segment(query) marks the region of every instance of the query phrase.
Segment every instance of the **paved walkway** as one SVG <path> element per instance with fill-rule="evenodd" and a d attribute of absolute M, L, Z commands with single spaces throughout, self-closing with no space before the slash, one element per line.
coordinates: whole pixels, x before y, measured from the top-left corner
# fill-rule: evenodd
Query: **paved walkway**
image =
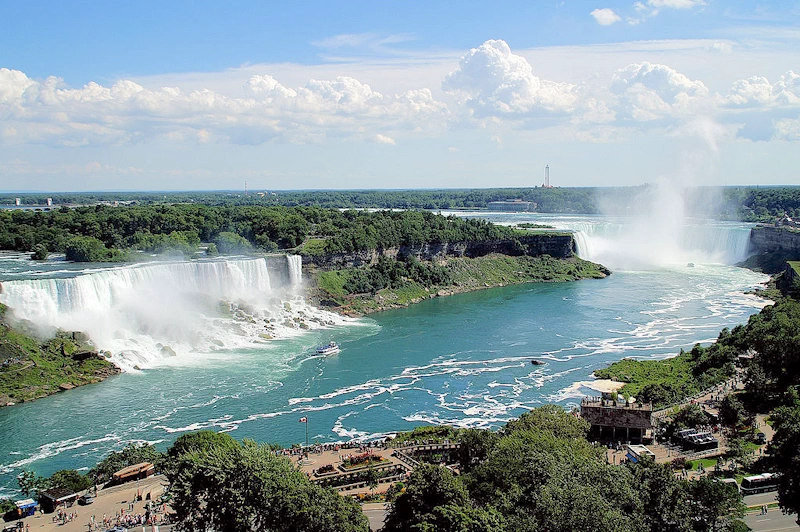
<path fill-rule="evenodd" d="M 98 530 L 105 531 L 102 525 L 103 515 L 112 517 L 123 510 L 128 514 L 128 506 L 134 499 L 137 493 L 137 482 L 131 482 L 118 486 L 99 490 L 95 502 L 90 505 L 82 506 L 75 504 L 71 507 L 66 509 L 67 513 L 78 513 L 77 518 L 62 525 L 60 522 L 53 522 L 53 517 L 57 514 L 40 514 L 22 519 L 23 523 L 30 528 L 30 532 L 88 532 L 92 514 L 100 526 Z M 148 492 L 155 501 L 163 493 L 166 482 L 166 478 L 162 476 L 155 476 L 138 482 L 138 490 L 145 499 Z M 144 513 L 144 504 L 149 501 L 143 500 L 133 503 L 134 507 L 133 513 Z M 159 527 L 159 532 L 169 531 L 171 527 Z M 153 527 L 147 526 L 147 532 L 151 531 Z M 140 531 L 141 527 L 130 529 Z"/>

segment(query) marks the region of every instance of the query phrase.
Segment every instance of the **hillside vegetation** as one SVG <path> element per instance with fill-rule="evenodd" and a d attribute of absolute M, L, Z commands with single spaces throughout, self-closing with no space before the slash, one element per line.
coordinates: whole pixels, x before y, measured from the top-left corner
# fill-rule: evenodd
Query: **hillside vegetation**
<path fill-rule="evenodd" d="M 52 198 L 55 204 L 93 204 L 97 202 L 132 202 L 150 205 L 189 203 L 223 206 L 251 206 L 318 207 L 340 209 L 485 209 L 489 202 L 516 199 L 532 202 L 534 211 L 546 213 L 564 213 L 593 214 L 612 211 L 623 214 L 643 203 L 637 200 L 659 190 L 654 184 L 632 187 L 533 187 L 423 190 L 328 190 L 306 191 L 270 191 L 247 194 L 237 191 L 75 193 L 0 194 L 0 204 L 13 204 L 15 197 L 21 197 L 24 204 L 45 206 L 47 198 Z M 688 216 L 709 217 L 747 221 L 771 221 L 785 213 L 795 218 L 800 218 L 800 187 L 698 187 L 683 190 L 683 198 Z"/>
<path fill-rule="evenodd" d="M 318 278 L 319 297 L 325 305 L 338 307 L 347 314 L 362 314 L 409 305 L 429 298 L 485 288 L 532 282 L 557 282 L 602 278 L 611 273 L 600 265 L 574 257 L 569 259 L 556 259 L 548 256 L 532 257 L 494 254 L 476 258 L 452 257 L 438 264 L 419 261 L 413 255 L 398 261 L 382 257 L 374 266 L 319 272 Z"/>
<path fill-rule="evenodd" d="M 450 242 L 484 242 L 502 239 L 512 239 L 528 232 L 492 224 L 484 220 L 441 216 L 425 211 L 381 212 L 343 211 L 313 207 L 179 205 L 109 207 L 102 205 L 69 209 L 64 207 L 50 212 L 17 210 L 0 212 L 0 249 L 43 252 L 64 252 L 70 260 L 91 262 L 130 259 L 123 251 L 145 251 L 151 253 L 181 253 L 189 256 L 197 251 L 201 242 L 213 243 L 221 254 L 296 248 L 308 239 L 314 243 L 310 249 L 312 253 L 330 254 L 404 246 Z"/>

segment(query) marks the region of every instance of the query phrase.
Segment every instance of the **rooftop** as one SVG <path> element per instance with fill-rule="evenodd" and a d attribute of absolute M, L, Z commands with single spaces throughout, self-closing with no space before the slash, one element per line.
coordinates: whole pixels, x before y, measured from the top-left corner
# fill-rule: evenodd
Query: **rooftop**
<path fill-rule="evenodd" d="M 616 401 L 599 397 L 584 397 L 581 402 L 581 407 L 598 407 L 602 408 L 626 410 L 645 411 L 652 411 L 652 404 L 648 403 L 644 403 L 620 401 Z"/>

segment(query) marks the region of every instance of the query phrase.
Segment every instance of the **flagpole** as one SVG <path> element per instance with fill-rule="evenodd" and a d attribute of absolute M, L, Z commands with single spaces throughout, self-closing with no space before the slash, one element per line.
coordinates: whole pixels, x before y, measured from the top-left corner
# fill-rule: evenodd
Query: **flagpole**
<path fill-rule="evenodd" d="M 308 420 L 306 416 L 305 428 L 306 436 L 306 447 L 307 449 L 309 445 L 308 436 Z"/>

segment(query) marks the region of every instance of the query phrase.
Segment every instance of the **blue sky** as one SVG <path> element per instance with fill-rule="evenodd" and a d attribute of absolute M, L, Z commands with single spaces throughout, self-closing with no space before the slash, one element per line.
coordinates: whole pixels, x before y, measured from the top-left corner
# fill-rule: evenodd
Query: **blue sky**
<path fill-rule="evenodd" d="M 550 164 L 553 183 L 564 186 L 631 185 L 665 180 L 685 184 L 797 184 L 800 154 L 800 2 L 725 2 L 710 0 L 645 0 L 630 2 L 315 2 L 4 2 L 0 50 L 0 190 L 110 190 L 239 189 L 247 181 L 250 189 L 536 186 L 541 183 L 543 167 Z"/>

